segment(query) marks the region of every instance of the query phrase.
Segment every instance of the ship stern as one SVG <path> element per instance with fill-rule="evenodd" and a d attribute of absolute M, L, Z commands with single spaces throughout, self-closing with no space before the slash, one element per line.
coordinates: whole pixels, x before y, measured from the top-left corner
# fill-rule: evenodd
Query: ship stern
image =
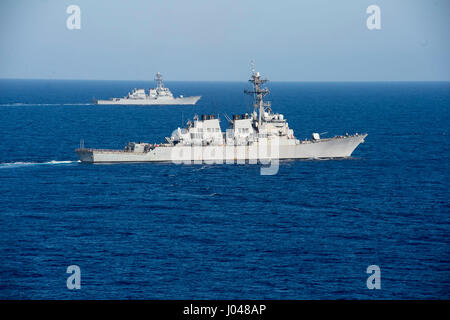
<path fill-rule="evenodd" d="M 94 153 L 92 149 L 80 148 L 75 150 L 77 154 L 80 161 L 82 162 L 89 163 L 93 163 L 94 161 Z"/>

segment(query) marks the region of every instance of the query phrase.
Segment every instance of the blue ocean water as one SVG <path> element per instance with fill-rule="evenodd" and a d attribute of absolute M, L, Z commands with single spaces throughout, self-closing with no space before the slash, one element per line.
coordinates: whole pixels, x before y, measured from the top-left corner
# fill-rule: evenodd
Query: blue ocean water
<path fill-rule="evenodd" d="M 224 114 L 249 112 L 251 101 L 242 93 L 247 83 L 213 82 L 167 82 L 174 94 L 203 95 L 197 106 L 147 107 L 95 106 L 90 104 L 91 99 L 125 95 L 133 87 L 153 87 L 153 82 L 0 80 L 0 299 L 372 299 L 450 299 L 449 202 L 449 163 L 450 83 L 270 83 L 273 110 L 285 115 L 298 138 L 307 138 L 313 132 L 328 132 L 328 136 L 347 133 L 368 132 L 367 142 L 357 147 L 352 159 L 336 161 L 282 161 L 277 175 L 262 176 L 258 165 L 206 165 L 136 164 L 92 165 L 78 163 L 74 150 L 83 138 L 87 147 L 122 148 L 129 141 L 160 142 L 185 120 L 197 113 L 219 113 L 225 127 Z M 381 270 L 381 290 L 369 290 L 366 286 L 368 265 L 378 265 Z M 68 265 L 78 265 L 81 269 L 81 290 L 67 290 Z"/>

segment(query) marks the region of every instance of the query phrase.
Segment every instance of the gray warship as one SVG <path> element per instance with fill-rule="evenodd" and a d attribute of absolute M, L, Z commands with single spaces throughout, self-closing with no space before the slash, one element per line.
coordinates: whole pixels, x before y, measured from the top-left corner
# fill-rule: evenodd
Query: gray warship
<path fill-rule="evenodd" d="M 128 95 L 122 98 L 112 98 L 108 100 L 95 100 L 94 98 L 94 103 L 102 105 L 195 105 L 202 96 L 197 96 L 183 97 L 185 96 L 174 97 L 170 90 L 164 86 L 163 81 L 162 75 L 158 72 L 156 75 L 155 80 L 157 84 L 156 88 L 149 89 L 147 94 L 144 89 L 135 89 L 131 91 Z"/>
<path fill-rule="evenodd" d="M 76 151 L 81 162 L 94 163 L 139 162 L 209 163 L 255 163 L 270 159 L 325 159 L 348 158 L 357 147 L 366 138 L 367 134 L 342 135 L 329 138 L 321 138 L 318 133 L 313 133 L 311 138 L 302 140 L 297 139 L 283 114 L 273 112 L 270 102 L 263 99 L 270 91 L 263 85 L 269 80 L 261 78 L 260 72 L 255 72 L 253 63 L 251 77 L 252 89 L 244 92 L 254 97 L 254 111 L 250 114 L 233 115 L 231 118 L 225 115 L 226 120 L 230 123 L 226 132 L 222 132 L 219 118 L 214 115 L 208 115 L 196 116 L 187 122 L 185 127 L 174 130 L 170 137 L 166 137 L 164 142 L 158 144 L 129 142 L 124 149 L 118 150 L 85 148 L 82 144 Z"/>

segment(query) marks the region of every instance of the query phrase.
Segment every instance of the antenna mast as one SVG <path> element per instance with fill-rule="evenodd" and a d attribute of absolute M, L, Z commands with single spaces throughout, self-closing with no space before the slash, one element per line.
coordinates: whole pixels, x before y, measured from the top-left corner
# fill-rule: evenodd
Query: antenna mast
<path fill-rule="evenodd" d="M 159 73 L 161 72 L 157 72 L 155 79 L 156 83 L 157 81 L 157 86 L 158 88 L 162 88 L 164 87 L 163 83 L 163 79 L 161 74 Z"/>
<path fill-rule="evenodd" d="M 251 82 L 253 86 L 253 90 L 246 90 L 244 91 L 246 94 L 253 95 L 254 99 L 254 110 L 259 109 L 258 116 L 259 116 L 258 121 L 258 127 L 260 128 L 262 124 L 262 116 L 265 110 L 265 107 L 268 107 L 270 110 L 270 102 L 263 102 L 263 97 L 271 92 L 266 88 L 264 88 L 261 86 L 269 80 L 265 79 L 261 79 L 259 72 L 255 72 L 254 63 L 252 59 L 250 63 L 251 65 L 251 70 L 252 72 L 251 79 L 248 81 Z"/>

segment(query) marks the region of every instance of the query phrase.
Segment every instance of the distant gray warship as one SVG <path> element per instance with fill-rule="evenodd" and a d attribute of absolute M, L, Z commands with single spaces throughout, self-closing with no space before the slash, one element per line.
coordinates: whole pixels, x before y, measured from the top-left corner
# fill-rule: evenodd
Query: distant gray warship
<path fill-rule="evenodd" d="M 222 132 L 220 125 L 220 120 L 213 115 L 194 116 L 193 121 L 188 121 L 184 128 L 177 128 L 165 142 L 160 144 L 130 142 L 123 150 L 93 149 L 81 147 L 76 151 L 81 161 L 91 163 L 136 162 L 163 162 L 226 163 L 243 162 L 255 163 L 263 159 L 308 159 L 331 158 L 349 158 L 359 144 L 363 142 L 367 134 L 355 134 L 322 139 L 318 133 L 312 133 L 312 139 L 300 140 L 296 139 L 286 120 L 282 114 L 272 112 L 270 103 L 262 100 L 270 91 L 262 85 L 269 80 L 261 78 L 259 72 L 255 72 L 252 63 L 252 73 L 250 81 L 253 85 L 253 89 L 245 92 L 254 97 L 254 110 L 251 114 L 233 115 L 232 119 L 225 115 L 230 125 L 226 133 Z"/>
<path fill-rule="evenodd" d="M 122 98 L 112 98 L 108 100 L 94 100 L 95 104 L 114 105 L 195 105 L 202 96 L 178 97 L 174 97 L 170 90 L 164 86 L 162 79 L 162 75 L 158 72 L 156 75 L 155 81 L 157 82 L 157 87 L 149 90 L 147 95 L 144 89 L 135 89 L 126 96 Z"/>

